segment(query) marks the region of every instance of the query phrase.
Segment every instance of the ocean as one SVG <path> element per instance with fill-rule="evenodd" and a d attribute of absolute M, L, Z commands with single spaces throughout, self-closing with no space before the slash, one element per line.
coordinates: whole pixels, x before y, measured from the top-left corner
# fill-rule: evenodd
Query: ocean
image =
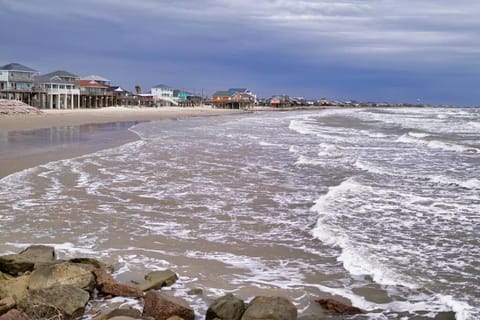
<path fill-rule="evenodd" d="M 369 311 L 360 319 L 480 319 L 480 109 L 454 108 L 388 108 L 382 109 L 339 109 L 291 112 L 273 112 L 157 121 L 136 124 L 129 129 L 138 135 L 139 140 L 71 159 L 56 161 L 17 172 L 0 180 L 0 253 L 12 253 L 32 244 L 54 245 L 60 257 L 86 256 L 98 258 L 116 266 L 115 277 L 121 281 L 140 281 L 148 271 L 170 268 L 179 274 L 180 280 L 170 289 L 172 294 L 185 298 L 202 318 L 210 299 L 231 292 L 247 300 L 257 295 L 281 295 L 290 298 L 302 314 L 317 312 L 315 299 L 326 295 L 347 298 L 356 306 Z M 191 288 L 203 288 L 204 296 L 187 295 Z M 136 304 L 125 298 L 120 304 Z"/>

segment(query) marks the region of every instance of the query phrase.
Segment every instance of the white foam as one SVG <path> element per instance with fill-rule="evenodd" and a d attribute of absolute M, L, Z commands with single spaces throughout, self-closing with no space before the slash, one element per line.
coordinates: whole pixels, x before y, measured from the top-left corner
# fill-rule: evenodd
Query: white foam
<path fill-rule="evenodd" d="M 354 197 L 357 192 L 374 192 L 371 187 L 366 186 L 359 183 L 352 178 L 349 178 L 337 186 L 329 188 L 328 192 L 317 200 L 311 209 L 319 214 L 319 218 L 315 227 L 312 231 L 313 235 L 327 245 L 338 247 L 342 250 L 338 260 L 342 262 L 345 269 L 352 275 L 370 275 L 376 283 L 387 285 L 400 285 L 415 289 L 418 286 L 405 277 L 400 275 L 381 263 L 370 253 L 368 249 L 360 247 L 351 242 L 349 237 L 340 227 L 329 224 L 330 216 L 337 214 L 330 209 L 330 203 L 337 201 L 337 202 L 344 198 Z"/>
<path fill-rule="evenodd" d="M 408 132 L 408 136 L 409 135 L 416 138 L 425 138 L 430 136 L 432 135 L 428 133 L 416 132 Z"/>
<path fill-rule="evenodd" d="M 473 147 L 452 143 L 435 140 L 425 140 L 421 138 L 414 137 L 410 134 L 405 134 L 398 138 L 397 142 L 414 144 L 423 145 L 428 147 L 432 149 L 439 149 L 443 150 L 464 153 L 479 153 L 480 149 Z"/>

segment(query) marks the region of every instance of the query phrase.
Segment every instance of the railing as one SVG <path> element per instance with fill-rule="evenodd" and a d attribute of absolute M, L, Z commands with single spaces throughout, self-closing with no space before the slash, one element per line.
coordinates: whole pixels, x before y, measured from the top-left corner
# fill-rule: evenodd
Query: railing
<path fill-rule="evenodd" d="M 46 89 L 45 91 L 49 94 L 62 94 L 75 95 L 79 95 L 80 93 L 80 89 Z"/>

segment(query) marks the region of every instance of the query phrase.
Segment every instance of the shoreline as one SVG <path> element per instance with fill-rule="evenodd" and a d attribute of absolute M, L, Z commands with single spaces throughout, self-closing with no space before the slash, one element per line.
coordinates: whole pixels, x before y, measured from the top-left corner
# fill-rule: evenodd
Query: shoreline
<path fill-rule="evenodd" d="M 41 115 L 20 115 L 0 117 L 0 179 L 20 171 L 40 165 L 55 161 L 78 157 L 102 150 L 119 146 L 139 139 L 138 135 L 128 129 L 132 126 L 141 122 L 202 116 L 215 116 L 244 113 L 240 110 L 211 109 L 206 107 L 188 108 L 171 107 L 159 108 L 141 108 L 112 107 L 100 109 L 54 110 L 47 110 Z"/>

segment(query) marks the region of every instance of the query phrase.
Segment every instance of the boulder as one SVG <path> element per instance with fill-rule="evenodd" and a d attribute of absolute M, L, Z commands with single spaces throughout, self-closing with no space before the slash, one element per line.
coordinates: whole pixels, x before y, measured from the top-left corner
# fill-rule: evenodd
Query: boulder
<path fill-rule="evenodd" d="M 96 280 L 96 288 L 102 293 L 108 295 L 139 298 L 144 296 L 143 291 L 135 287 L 122 284 L 118 283 L 114 278 L 103 269 L 95 269 L 93 272 L 95 276 Z"/>
<path fill-rule="evenodd" d="M 183 299 L 175 298 L 159 293 L 161 292 L 151 290 L 146 293 L 144 300 L 144 307 L 143 316 L 150 316 L 157 320 L 166 320 L 173 316 L 177 316 L 185 320 L 194 320 L 195 318 L 194 312 Z"/>
<path fill-rule="evenodd" d="M 242 320 L 297 320 L 297 310 L 295 306 L 288 299 L 281 297 L 272 297 L 258 296 L 251 301 L 248 307 L 242 317 Z"/>
<path fill-rule="evenodd" d="M 36 263 L 40 263 L 51 262 L 55 260 L 55 254 L 54 249 L 55 248 L 41 245 L 35 245 L 28 248 L 18 254 L 13 254 L 2 256 L 0 256 L 0 271 L 7 273 L 11 275 L 19 275 L 17 274 L 33 270 Z"/>
<path fill-rule="evenodd" d="M 8 280 L 14 277 L 11 276 L 11 275 L 4 273 L 0 271 L 0 281 L 4 280 Z"/>
<path fill-rule="evenodd" d="M 26 273 L 25 275 L 7 280 L 0 281 L 0 299 L 11 297 L 17 301 L 21 300 L 25 296 L 26 296 L 28 292 L 29 282 L 31 275 Z"/>
<path fill-rule="evenodd" d="M 12 297 L 7 297 L 0 300 L 0 315 L 1 315 L 12 309 L 16 306 L 16 300 Z"/>
<path fill-rule="evenodd" d="M 142 312 L 136 309 L 115 309 L 108 313 L 108 314 L 105 319 L 109 319 L 117 317 L 129 317 L 135 319 L 141 318 Z"/>
<path fill-rule="evenodd" d="M 61 285 L 69 285 L 83 289 L 92 292 L 95 286 L 95 279 L 93 273 L 87 269 L 90 269 L 82 265 L 65 262 L 59 264 L 45 265 L 35 270 L 31 273 L 29 289 L 36 290 L 48 288 Z"/>
<path fill-rule="evenodd" d="M 13 309 L 6 313 L 1 316 L 0 315 L 0 320 L 30 320 L 28 316 L 20 311 L 15 309 Z"/>
<path fill-rule="evenodd" d="M 89 302 L 90 295 L 87 291 L 70 285 L 66 285 L 37 290 L 30 290 L 28 295 L 21 300 L 18 304 L 18 309 L 24 312 L 32 319 L 44 319 L 56 317 L 61 318 L 63 317 L 68 319 L 82 316 L 84 312 L 86 304 Z"/>
<path fill-rule="evenodd" d="M 318 302 L 327 313 L 333 315 L 351 315 L 367 313 L 365 311 L 356 307 L 351 306 L 347 304 L 334 299 L 328 298 L 324 299 L 319 299 L 314 301 Z"/>
<path fill-rule="evenodd" d="M 113 266 L 112 265 L 108 265 L 96 259 L 92 258 L 74 258 L 67 261 L 69 262 L 77 264 L 84 264 L 93 266 L 95 269 L 98 268 L 108 270 L 109 272 L 113 272 L 114 270 Z"/>
<path fill-rule="evenodd" d="M 216 300 L 208 309 L 206 315 L 206 320 L 212 320 L 216 318 L 224 320 L 240 320 L 242 316 L 245 311 L 245 306 L 244 301 L 236 297 L 232 294 L 228 294 Z"/>
<path fill-rule="evenodd" d="M 196 295 L 200 296 L 203 295 L 203 290 L 200 288 L 194 288 L 190 290 L 186 293 L 189 295 Z"/>
<path fill-rule="evenodd" d="M 165 286 L 170 286 L 174 284 L 178 279 L 177 274 L 170 270 L 166 270 L 164 271 L 156 271 L 148 273 L 145 277 L 145 281 L 139 284 L 138 286 L 141 290 L 146 291 L 153 289 L 158 290 Z"/>

